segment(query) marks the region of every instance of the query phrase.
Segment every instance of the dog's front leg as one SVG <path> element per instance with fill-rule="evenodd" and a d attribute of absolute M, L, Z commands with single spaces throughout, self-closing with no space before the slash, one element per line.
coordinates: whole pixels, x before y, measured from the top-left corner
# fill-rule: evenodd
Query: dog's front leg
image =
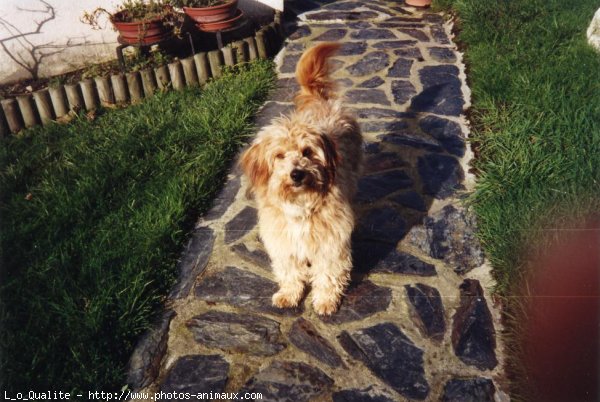
<path fill-rule="evenodd" d="M 327 255 L 323 255 L 314 261 L 311 272 L 312 296 L 312 301 L 313 307 L 317 314 L 322 315 L 330 315 L 337 311 L 340 302 L 344 292 L 350 280 L 350 273 L 352 266 L 351 256 L 349 250 L 342 250 L 337 253 L 332 253 Z"/>
<path fill-rule="evenodd" d="M 279 286 L 279 290 L 272 296 L 272 303 L 275 307 L 284 308 L 296 307 L 302 297 L 304 289 L 305 273 L 301 269 L 296 259 L 291 256 L 280 256 L 275 258 L 272 265 L 275 276 Z"/>

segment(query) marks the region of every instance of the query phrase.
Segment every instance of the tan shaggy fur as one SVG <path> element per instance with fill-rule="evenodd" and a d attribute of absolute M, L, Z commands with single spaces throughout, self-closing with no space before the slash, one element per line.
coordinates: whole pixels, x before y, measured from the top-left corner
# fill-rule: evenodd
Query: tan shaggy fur
<path fill-rule="evenodd" d="M 333 93 L 333 84 L 328 73 L 328 58 L 340 47 L 335 43 L 323 43 L 305 51 L 298 64 L 296 74 L 301 90 L 295 99 L 296 109 L 289 115 L 275 119 L 260 131 L 252 144 L 242 155 L 240 163 L 249 180 L 258 205 L 260 235 L 272 262 L 273 270 L 280 288 L 272 297 L 273 305 L 281 308 L 297 306 L 303 296 L 305 284 L 312 285 L 312 305 L 318 314 L 329 315 L 336 311 L 349 280 L 352 266 L 351 251 L 351 234 L 355 223 L 351 200 L 356 190 L 362 162 L 362 137 L 356 119 L 343 108 L 342 103 Z"/>

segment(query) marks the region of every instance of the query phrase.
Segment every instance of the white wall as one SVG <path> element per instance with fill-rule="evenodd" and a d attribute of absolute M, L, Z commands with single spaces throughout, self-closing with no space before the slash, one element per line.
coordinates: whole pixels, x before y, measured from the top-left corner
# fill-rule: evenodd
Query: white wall
<path fill-rule="evenodd" d="M 17 58 L 31 69 L 38 63 L 40 77 L 55 75 L 81 67 L 86 64 L 99 62 L 114 58 L 117 34 L 107 19 L 105 28 L 101 30 L 94 30 L 88 25 L 79 21 L 85 11 L 90 11 L 100 6 L 112 12 L 121 0 L 0 0 L 0 84 L 11 83 L 31 76 L 27 69 L 15 62 L 11 57 Z M 283 0 L 256 0 L 267 5 L 283 8 Z M 242 0 L 242 3 L 251 3 L 255 0 Z M 52 18 L 41 26 L 41 21 Z M 41 57 L 44 53 L 49 55 Z"/>
<path fill-rule="evenodd" d="M 112 10 L 119 3 L 114 0 L 0 0 L 0 41 L 7 49 L 0 48 L 0 84 L 13 82 L 23 78 L 32 77 L 25 68 L 16 63 L 9 54 L 25 63 L 31 68 L 38 62 L 40 76 L 59 74 L 89 63 L 107 60 L 115 57 L 116 35 L 107 20 L 106 29 L 94 30 L 89 26 L 79 21 L 85 11 L 90 11 L 99 6 Z M 49 20 L 40 26 L 45 19 Z M 40 57 L 43 53 L 49 56 Z"/>
<path fill-rule="evenodd" d="M 284 7 L 284 0 L 255 0 L 257 1 L 264 4 L 269 6 L 274 9 L 279 11 L 283 11 Z"/>

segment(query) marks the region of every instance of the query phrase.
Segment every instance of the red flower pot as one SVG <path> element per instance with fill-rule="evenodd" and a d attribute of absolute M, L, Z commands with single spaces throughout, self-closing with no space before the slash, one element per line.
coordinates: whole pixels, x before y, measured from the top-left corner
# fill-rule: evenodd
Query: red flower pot
<path fill-rule="evenodd" d="M 111 18 L 111 22 L 119 32 L 121 41 L 126 44 L 137 45 L 150 45 L 162 41 L 172 35 L 173 27 L 165 25 L 162 17 L 158 17 L 148 20 L 136 22 L 119 22 L 122 12 L 117 12 Z"/>
<path fill-rule="evenodd" d="M 411 6 L 422 7 L 427 7 L 431 5 L 432 1 L 433 0 L 405 0 L 406 4 Z"/>
<path fill-rule="evenodd" d="M 214 32 L 227 29 L 232 27 L 236 25 L 239 20 L 243 17 L 243 12 L 238 9 L 236 15 L 232 18 L 220 21 L 205 23 L 197 23 L 196 26 L 201 30 L 207 32 Z"/>
<path fill-rule="evenodd" d="M 238 0 L 233 0 L 223 4 L 210 7 L 202 7 L 198 8 L 192 7 L 182 7 L 185 13 L 198 24 L 203 24 L 212 23 L 229 20 L 235 18 L 237 9 Z"/>

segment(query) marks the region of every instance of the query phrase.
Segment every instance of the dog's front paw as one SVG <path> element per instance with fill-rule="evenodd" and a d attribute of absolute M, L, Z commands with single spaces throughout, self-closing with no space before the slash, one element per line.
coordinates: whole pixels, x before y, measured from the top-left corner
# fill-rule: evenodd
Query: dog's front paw
<path fill-rule="evenodd" d="M 331 315 L 337 311 L 338 307 L 338 302 L 335 300 L 326 300 L 318 301 L 314 300 L 313 303 L 313 308 L 317 314 L 327 316 Z"/>
<path fill-rule="evenodd" d="M 273 306 L 280 308 L 292 308 L 298 306 L 299 298 L 300 297 L 281 290 L 274 294 L 272 298 L 272 302 Z"/>

